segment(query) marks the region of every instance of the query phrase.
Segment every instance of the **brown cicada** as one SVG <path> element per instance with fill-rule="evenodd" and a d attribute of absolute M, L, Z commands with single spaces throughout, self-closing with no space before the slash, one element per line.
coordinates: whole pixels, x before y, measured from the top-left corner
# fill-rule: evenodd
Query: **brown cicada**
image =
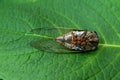
<path fill-rule="evenodd" d="M 95 50 L 97 48 L 99 40 L 98 37 L 97 33 L 94 30 L 93 32 L 86 30 L 80 30 L 65 28 L 35 28 L 37 29 L 32 29 L 31 32 L 37 35 L 38 38 L 34 39 L 36 40 L 31 41 L 31 45 L 30 43 L 31 46 L 40 50 L 54 52 L 82 52 Z"/>

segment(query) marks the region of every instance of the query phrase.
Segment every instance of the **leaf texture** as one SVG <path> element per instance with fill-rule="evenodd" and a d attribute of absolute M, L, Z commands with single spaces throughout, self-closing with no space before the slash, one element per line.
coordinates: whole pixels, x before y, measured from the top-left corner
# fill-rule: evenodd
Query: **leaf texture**
<path fill-rule="evenodd" d="M 118 0 L 62 0 L 8 0 L 0 0 L 0 56 L 0 79 L 3 80 L 59 80 L 119 80 L 120 78 L 120 14 L 120 1 Z M 68 28 L 73 28 L 82 30 L 86 29 L 91 31 L 95 31 L 98 33 L 99 39 L 99 45 L 97 50 L 95 51 L 83 53 L 76 52 L 79 54 L 74 53 L 70 54 L 68 53 L 70 52 L 58 54 L 53 52 L 46 52 L 35 48 L 30 46 L 31 41 L 38 40 L 38 43 L 40 43 L 39 40 L 44 38 L 40 36 L 45 36 L 49 37 L 50 36 L 54 37 L 59 34 L 62 35 L 62 30 L 54 33 L 55 34 L 51 35 L 52 32 L 48 32 L 44 33 L 44 29 L 41 33 L 42 35 L 30 31 L 34 31 L 35 29 L 46 28 L 55 28 L 59 27 Z M 46 41 L 41 40 L 44 42 Z"/>

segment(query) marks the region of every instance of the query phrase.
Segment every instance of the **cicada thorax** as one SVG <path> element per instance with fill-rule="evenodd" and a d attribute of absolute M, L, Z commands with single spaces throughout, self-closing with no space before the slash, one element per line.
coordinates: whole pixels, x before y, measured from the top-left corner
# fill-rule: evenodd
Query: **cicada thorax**
<path fill-rule="evenodd" d="M 96 33 L 97 32 L 92 32 L 85 30 L 75 30 L 70 32 L 69 32 L 60 37 L 57 38 L 57 42 L 61 43 L 66 47 L 70 49 L 84 51 L 95 50 L 97 48 L 98 42 L 98 37 Z"/>

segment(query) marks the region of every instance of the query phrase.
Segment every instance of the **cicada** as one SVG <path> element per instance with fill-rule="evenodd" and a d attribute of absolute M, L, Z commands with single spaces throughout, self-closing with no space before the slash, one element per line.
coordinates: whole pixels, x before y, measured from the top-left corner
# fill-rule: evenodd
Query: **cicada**
<path fill-rule="evenodd" d="M 30 31 L 38 36 L 38 38 L 34 39 L 36 40 L 31 41 L 30 45 L 35 48 L 40 50 L 52 52 L 83 52 L 96 50 L 99 42 L 98 36 L 96 31 L 91 32 L 93 31 L 84 30 L 80 30 L 69 28 L 62 28 L 58 27 L 60 28 L 39 28 L 33 29 Z"/>

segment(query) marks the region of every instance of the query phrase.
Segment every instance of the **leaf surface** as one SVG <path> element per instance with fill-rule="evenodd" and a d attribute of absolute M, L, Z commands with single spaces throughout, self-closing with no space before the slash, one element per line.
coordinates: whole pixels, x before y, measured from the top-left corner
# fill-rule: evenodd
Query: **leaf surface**
<path fill-rule="evenodd" d="M 120 78 L 120 14 L 120 1 L 118 0 L 82 0 L 26 0 L 0 0 L 0 56 L 0 79 L 3 80 L 59 80 L 119 80 Z M 73 28 L 82 30 L 86 29 L 91 31 L 95 31 L 98 33 L 99 39 L 99 45 L 97 50 L 95 51 L 83 53 L 73 54 L 75 53 L 69 54 L 69 51 L 65 54 L 57 54 L 53 52 L 46 52 L 42 51 L 30 46 L 30 42 L 36 40 L 43 38 L 39 36 L 47 36 L 47 37 L 51 36 L 52 32 L 46 32 L 48 33 L 41 32 L 42 35 L 31 33 L 31 30 L 42 28 L 46 28 L 44 27 L 51 28 L 55 28 L 59 27 L 68 28 Z M 58 30 L 59 31 L 55 33 L 52 36 L 56 36 L 56 34 L 60 34 L 60 36 L 62 32 Z"/>

